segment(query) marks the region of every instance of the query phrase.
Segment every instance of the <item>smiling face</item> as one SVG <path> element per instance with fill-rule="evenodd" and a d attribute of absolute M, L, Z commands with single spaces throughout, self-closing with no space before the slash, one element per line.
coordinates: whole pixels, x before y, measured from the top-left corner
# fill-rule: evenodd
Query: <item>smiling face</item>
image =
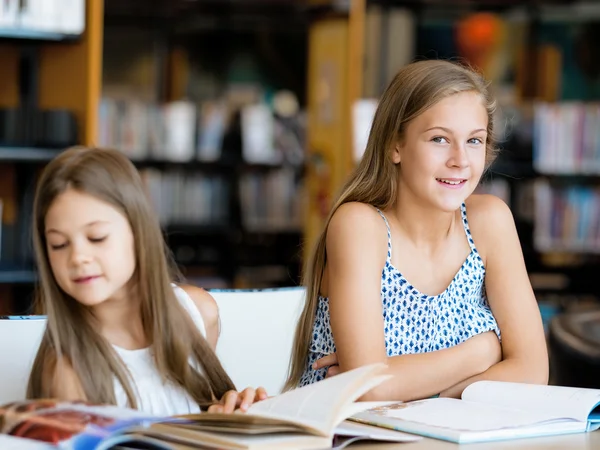
<path fill-rule="evenodd" d="M 52 272 L 60 288 L 70 296 L 82 304 L 88 306 L 96 306 L 108 300 L 123 299 L 127 294 L 128 286 L 136 268 L 133 235 L 128 219 L 113 206 L 88 194 L 69 188 L 55 199 L 48 210 L 45 220 L 45 229 L 47 252 Z"/>
<path fill-rule="evenodd" d="M 393 160 L 400 166 L 400 196 L 412 195 L 419 201 L 447 212 L 455 211 L 475 189 L 485 169 L 488 116 L 479 94 L 475 92 L 462 92 L 450 96 L 442 100 L 411 121 L 407 126 L 402 142 L 398 143 L 393 154 Z"/>

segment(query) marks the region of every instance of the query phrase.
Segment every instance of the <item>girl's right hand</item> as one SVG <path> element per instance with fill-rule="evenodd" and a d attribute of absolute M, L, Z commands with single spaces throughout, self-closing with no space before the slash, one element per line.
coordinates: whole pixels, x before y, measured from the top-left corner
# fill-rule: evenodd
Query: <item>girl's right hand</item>
<path fill-rule="evenodd" d="M 334 376 L 341 372 L 339 366 L 336 353 L 332 353 L 317 360 L 312 366 L 313 370 L 318 370 L 327 367 L 326 378 Z"/>
<path fill-rule="evenodd" d="M 240 392 L 232 390 L 225 393 L 218 403 L 213 404 L 208 408 L 208 412 L 213 413 L 221 413 L 246 412 L 252 404 L 268 398 L 267 392 L 264 388 L 260 387 L 255 390 L 255 389 L 249 387 Z"/>

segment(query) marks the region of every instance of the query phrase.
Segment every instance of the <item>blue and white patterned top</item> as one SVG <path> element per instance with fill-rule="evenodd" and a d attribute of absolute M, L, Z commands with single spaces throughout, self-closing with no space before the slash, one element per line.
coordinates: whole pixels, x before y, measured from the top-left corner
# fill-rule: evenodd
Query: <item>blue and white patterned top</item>
<path fill-rule="evenodd" d="M 462 220 L 471 251 L 461 267 L 445 291 L 438 295 L 432 296 L 423 294 L 410 284 L 391 262 L 392 252 L 391 231 L 385 215 L 378 210 L 386 224 L 388 237 L 388 250 L 385 265 L 382 271 L 381 290 L 382 310 L 384 321 L 386 351 L 388 356 L 429 352 L 454 346 L 477 334 L 493 330 L 500 336 L 500 331 L 487 301 L 484 284 L 485 266 L 476 248 L 469 229 L 465 203 L 461 207 Z M 300 381 L 300 387 L 323 379 L 327 369 L 312 370 L 312 364 L 323 356 L 336 352 L 330 325 L 329 304 L 328 298 L 320 296 L 315 317 L 311 342 L 305 370 Z"/>

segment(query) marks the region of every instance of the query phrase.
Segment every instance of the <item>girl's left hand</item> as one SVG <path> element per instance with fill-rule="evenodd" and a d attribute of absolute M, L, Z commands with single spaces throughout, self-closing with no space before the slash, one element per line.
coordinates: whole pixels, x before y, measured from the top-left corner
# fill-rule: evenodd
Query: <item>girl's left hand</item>
<path fill-rule="evenodd" d="M 235 411 L 246 412 L 250 406 L 254 403 L 268 398 L 267 392 L 264 388 L 260 387 L 256 389 L 248 387 L 241 392 L 231 390 L 226 392 L 218 403 L 212 405 L 208 408 L 208 412 L 213 413 L 231 413 Z"/>

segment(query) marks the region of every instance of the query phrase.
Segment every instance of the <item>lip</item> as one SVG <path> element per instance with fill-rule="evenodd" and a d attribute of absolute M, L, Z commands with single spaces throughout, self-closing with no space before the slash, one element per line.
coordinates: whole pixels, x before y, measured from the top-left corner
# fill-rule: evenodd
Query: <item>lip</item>
<path fill-rule="evenodd" d="M 97 275 L 93 275 L 89 276 L 85 276 L 76 278 L 72 281 L 78 284 L 84 284 L 89 283 L 99 278 L 101 276 Z"/>
<path fill-rule="evenodd" d="M 459 189 L 463 187 L 466 183 L 468 179 L 462 178 L 453 178 L 449 177 L 447 178 L 436 178 L 437 183 L 443 187 L 449 189 Z"/>

